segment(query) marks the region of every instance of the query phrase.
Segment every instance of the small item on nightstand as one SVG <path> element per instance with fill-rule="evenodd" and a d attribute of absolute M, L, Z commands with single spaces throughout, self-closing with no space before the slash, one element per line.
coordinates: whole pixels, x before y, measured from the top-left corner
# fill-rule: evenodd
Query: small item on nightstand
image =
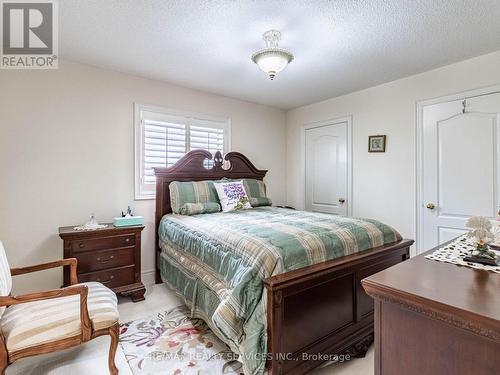
<path fill-rule="evenodd" d="M 91 230 L 102 229 L 107 227 L 107 225 L 102 224 L 104 225 L 99 224 L 96 218 L 94 213 L 91 213 L 90 216 L 89 221 L 83 225 L 78 226 L 73 228 L 76 230 Z"/>
<path fill-rule="evenodd" d="M 122 217 L 126 217 L 127 215 L 130 216 L 135 216 L 132 213 L 130 206 L 128 206 L 126 213 L 125 215 L 123 211 L 122 210 L 121 215 Z"/>
<path fill-rule="evenodd" d="M 122 210 L 121 216 L 122 215 L 121 217 L 114 218 L 114 223 L 112 224 L 116 227 L 129 226 L 133 226 L 144 225 L 144 218 L 141 216 L 134 216 L 130 207 L 129 205 L 128 207 L 125 215 Z"/>

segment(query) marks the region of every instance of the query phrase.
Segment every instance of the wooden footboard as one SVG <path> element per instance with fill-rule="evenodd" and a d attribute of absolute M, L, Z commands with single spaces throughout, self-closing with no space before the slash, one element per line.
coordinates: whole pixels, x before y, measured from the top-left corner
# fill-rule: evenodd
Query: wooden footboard
<path fill-rule="evenodd" d="M 413 240 L 403 240 L 397 243 L 377 248 L 272 277 L 265 280 L 268 302 L 267 316 L 268 328 L 268 367 L 272 375 L 287 374 L 304 374 L 323 363 L 335 359 L 335 355 L 364 356 L 369 345 L 373 342 L 374 326 L 374 302 L 364 291 L 360 282 L 364 278 L 405 260 L 409 258 L 409 248 L 413 244 Z"/>

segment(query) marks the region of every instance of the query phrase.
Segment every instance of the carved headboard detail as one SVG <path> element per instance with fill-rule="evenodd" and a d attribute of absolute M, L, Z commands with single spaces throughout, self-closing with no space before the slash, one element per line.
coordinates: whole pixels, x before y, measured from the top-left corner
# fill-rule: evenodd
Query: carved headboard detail
<path fill-rule="evenodd" d="M 218 150 L 213 157 L 210 152 L 203 150 L 194 150 L 189 152 L 174 165 L 168 168 L 154 168 L 154 172 L 156 177 L 156 211 L 155 215 L 156 229 L 156 246 L 157 252 L 159 252 L 158 237 L 158 228 L 162 217 L 166 214 L 172 212 L 170 198 L 169 186 L 172 181 L 191 181 L 218 180 L 224 178 L 234 179 L 247 178 L 263 180 L 268 170 L 260 170 L 255 167 L 246 156 L 237 152 L 230 152 L 223 156 Z M 206 159 L 213 160 L 213 164 L 212 168 L 206 169 L 205 164 Z M 158 268 L 156 274 L 156 281 L 160 283 Z M 157 266 L 158 264 L 158 253 L 157 255 Z M 224 168 L 227 163 L 227 169 Z"/>

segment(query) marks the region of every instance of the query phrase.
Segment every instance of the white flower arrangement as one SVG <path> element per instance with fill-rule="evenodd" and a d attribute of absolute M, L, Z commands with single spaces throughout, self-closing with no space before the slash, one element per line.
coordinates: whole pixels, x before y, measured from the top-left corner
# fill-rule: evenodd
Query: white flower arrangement
<path fill-rule="evenodd" d="M 469 237 L 474 237 L 478 243 L 482 244 L 486 244 L 490 242 L 495 239 L 495 235 L 491 232 L 492 226 L 490 219 L 480 216 L 469 218 L 465 226 L 472 229 L 468 234 Z"/>
<path fill-rule="evenodd" d="M 476 253 L 472 252 L 473 256 L 477 257 L 490 259 L 496 263 L 497 257 L 495 253 L 489 250 L 488 243 L 492 242 L 495 238 L 495 235 L 491 232 L 492 224 L 489 218 L 485 217 L 477 216 L 479 217 L 472 217 L 466 222 L 466 226 L 472 229 L 468 234 L 469 237 L 474 237 L 477 245 L 475 249 Z"/>

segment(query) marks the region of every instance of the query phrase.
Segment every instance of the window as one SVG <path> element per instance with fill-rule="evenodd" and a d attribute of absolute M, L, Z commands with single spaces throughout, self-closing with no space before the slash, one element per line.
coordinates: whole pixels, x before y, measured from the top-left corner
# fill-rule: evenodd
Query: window
<path fill-rule="evenodd" d="M 188 114 L 156 107 L 135 105 L 135 161 L 136 167 L 135 180 L 135 199 L 151 199 L 155 197 L 155 184 L 154 167 L 169 167 L 173 165 L 184 155 L 191 150 L 198 149 L 207 150 L 213 154 L 220 150 L 223 154 L 229 151 L 230 127 L 230 119 L 218 118 L 196 114 Z M 206 167 L 211 167 L 211 162 L 207 161 Z"/>

